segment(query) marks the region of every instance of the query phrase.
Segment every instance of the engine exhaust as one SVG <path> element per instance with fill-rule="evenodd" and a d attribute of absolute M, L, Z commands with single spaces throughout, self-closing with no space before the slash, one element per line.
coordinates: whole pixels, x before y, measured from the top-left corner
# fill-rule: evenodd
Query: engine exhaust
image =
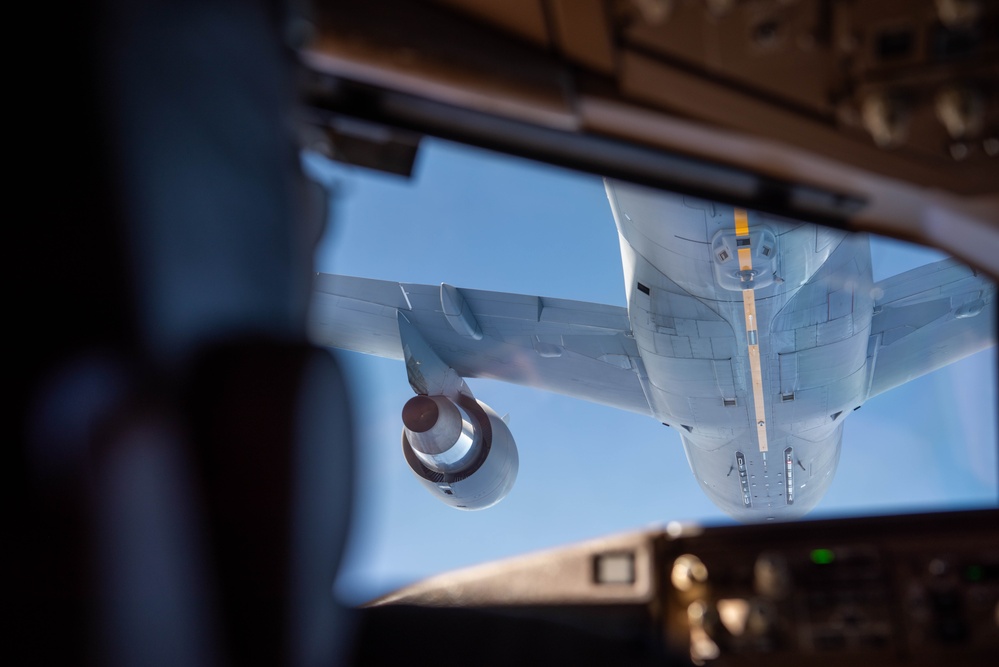
<path fill-rule="evenodd" d="M 461 470 L 481 444 L 481 434 L 475 423 L 462 409 L 446 397 L 418 395 L 409 400 L 403 408 L 402 417 L 406 436 L 417 457 L 430 469 L 443 473 Z"/>

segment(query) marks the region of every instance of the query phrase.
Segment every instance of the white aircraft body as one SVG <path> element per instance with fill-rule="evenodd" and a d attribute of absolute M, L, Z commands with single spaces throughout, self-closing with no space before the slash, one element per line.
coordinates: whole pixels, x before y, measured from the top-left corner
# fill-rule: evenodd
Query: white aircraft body
<path fill-rule="evenodd" d="M 461 509 L 479 509 L 496 503 L 512 488 L 519 462 L 509 427 L 488 406 L 476 400 L 462 378 L 487 377 L 536 387 L 650 416 L 679 431 L 691 470 L 705 493 L 726 513 L 742 521 L 796 518 L 816 506 L 828 488 L 839 460 L 844 420 L 870 398 L 995 343 L 995 285 L 953 259 L 934 263 L 874 283 L 868 237 L 615 182 L 606 182 L 607 193 L 619 233 L 628 308 L 550 298 L 320 274 L 316 280 L 309 334 L 316 344 L 404 360 L 415 396 L 403 409 L 403 452 L 416 477 L 442 501 Z"/>

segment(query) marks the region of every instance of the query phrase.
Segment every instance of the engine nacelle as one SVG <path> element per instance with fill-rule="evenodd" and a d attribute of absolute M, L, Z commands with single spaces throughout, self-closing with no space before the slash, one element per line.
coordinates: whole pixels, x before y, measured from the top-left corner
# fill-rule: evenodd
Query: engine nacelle
<path fill-rule="evenodd" d="M 407 462 L 422 484 L 436 497 L 447 504 L 460 509 L 473 510 L 490 507 L 507 495 L 515 481 L 519 465 L 519 458 L 512 434 L 500 417 L 485 404 L 462 394 L 457 404 L 445 396 L 431 396 L 419 395 L 409 400 L 403 408 L 402 446 Z"/>

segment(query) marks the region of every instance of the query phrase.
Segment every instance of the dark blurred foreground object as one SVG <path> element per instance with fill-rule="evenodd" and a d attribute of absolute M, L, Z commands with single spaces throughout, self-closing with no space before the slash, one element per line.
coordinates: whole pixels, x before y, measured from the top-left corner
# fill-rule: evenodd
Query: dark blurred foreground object
<path fill-rule="evenodd" d="M 662 529 L 624 534 L 478 566 L 430 578 L 377 600 L 361 617 L 355 665 L 434 664 L 440 655 L 429 644 L 440 639 L 449 654 L 468 664 L 681 664 L 736 665 L 992 665 L 999 650 L 999 510 L 974 511 L 707 528 L 673 523 Z"/>
<path fill-rule="evenodd" d="M 617 666 L 630 667 L 688 665 L 687 659 L 669 656 L 664 647 L 642 631 L 648 629 L 639 623 L 624 633 L 608 632 L 581 627 L 555 619 L 549 620 L 539 616 L 482 609 L 399 606 L 368 609 L 361 614 L 355 641 L 356 650 L 349 663 L 357 667 L 392 665 L 410 665 L 416 667 L 439 665 L 444 653 L 457 663 L 482 667 L 506 667 L 510 665 L 569 665 L 589 667 Z"/>
<path fill-rule="evenodd" d="M 351 513 L 352 442 L 345 386 L 332 356 L 305 343 L 304 326 L 313 251 L 325 214 L 300 176 L 293 110 L 292 60 L 282 34 L 291 19 L 284 2 L 146 1 L 83 4 L 57 16 L 41 16 L 20 25 L 46 26 L 47 65 L 60 71 L 35 72 L 22 101 L 28 112 L 19 130 L 34 141 L 19 168 L 44 194 L 17 189 L 31 220 L 18 227 L 18 296 L 25 301 L 14 313 L 14 457 L 9 492 L 17 579 L 13 653 L 29 664 L 188 665 L 227 664 L 333 665 L 341 651 L 345 619 L 331 592 Z"/>

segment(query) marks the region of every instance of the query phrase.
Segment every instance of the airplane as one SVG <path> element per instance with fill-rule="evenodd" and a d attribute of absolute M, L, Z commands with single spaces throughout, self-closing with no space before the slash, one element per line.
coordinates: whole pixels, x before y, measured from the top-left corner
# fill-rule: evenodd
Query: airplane
<path fill-rule="evenodd" d="M 403 360 L 414 396 L 402 409 L 402 447 L 407 463 L 420 482 L 438 499 L 458 509 L 482 509 L 498 503 L 512 488 L 519 467 L 516 446 L 506 421 L 472 394 L 464 378 L 492 378 L 539 388 L 653 417 L 678 432 L 690 467 L 700 487 L 721 510 L 741 522 L 800 518 L 819 503 L 832 481 L 841 451 L 844 419 L 871 398 L 995 343 L 995 286 L 987 278 L 952 259 L 943 260 L 876 282 L 872 278 L 870 247 L 866 236 L 609 180 L 604 184 L 619 236 L 628 308 L 553 298 L 325 274 L 316 277 L 309 327 L 310 338 L 316 344 Z"/>

